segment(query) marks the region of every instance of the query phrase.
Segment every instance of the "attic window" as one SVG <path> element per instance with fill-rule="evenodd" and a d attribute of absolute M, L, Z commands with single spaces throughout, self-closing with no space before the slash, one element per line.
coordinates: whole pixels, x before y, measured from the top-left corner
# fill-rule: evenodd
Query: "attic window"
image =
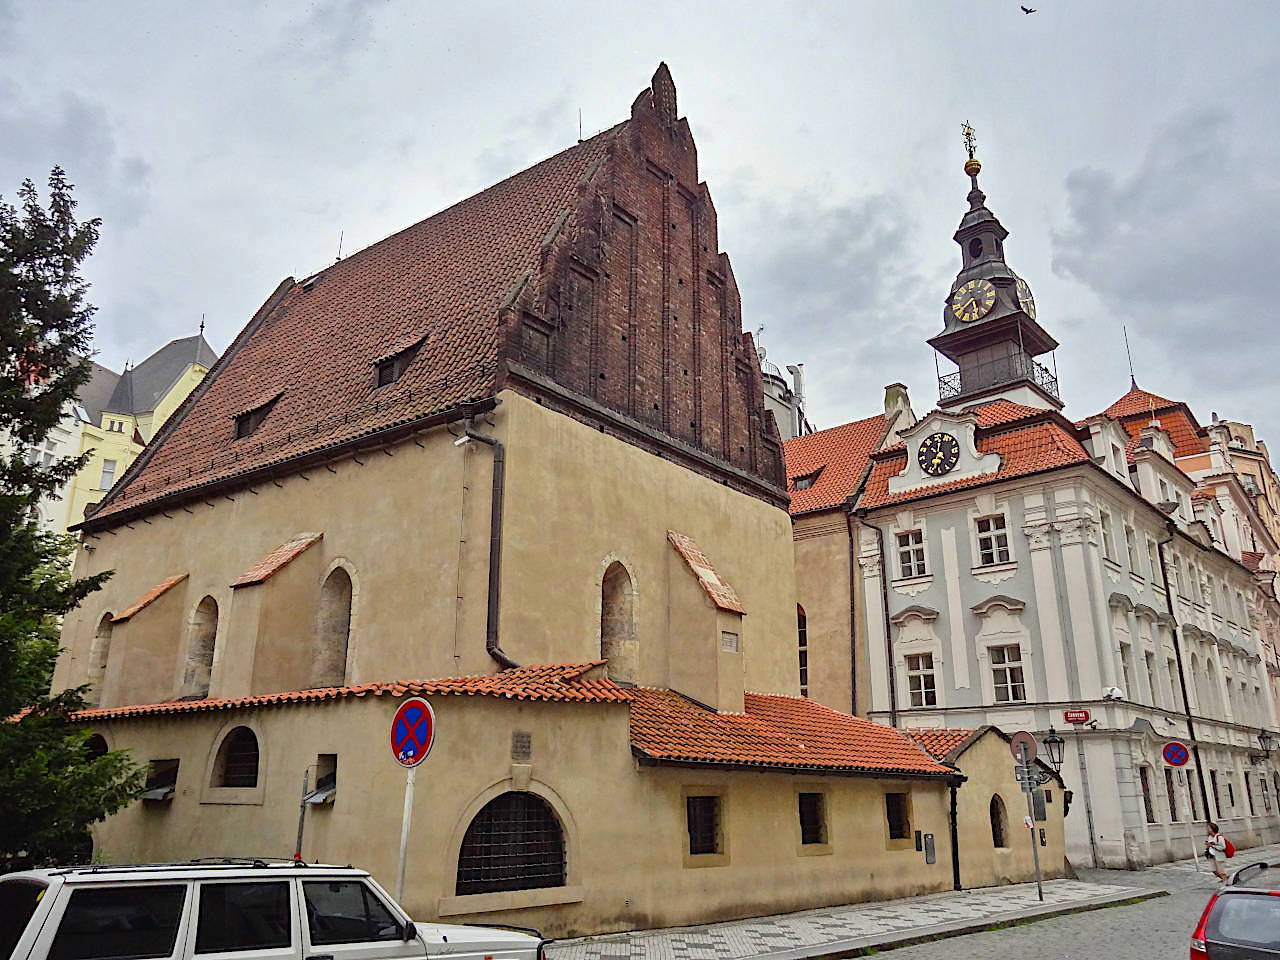
<path fill-rule="evenodd" d="M 254 433 L 269 414 L 278 398 L 278 396 L 253 409 L 235 416 L 235 438 L 239 439 L 247 437 Z"/>
<path fill-rule="evenodd" d="M 418 352 L 422 341 L 419 341 L 397 353 L 376 362 L 376 373 L 375 388 L 380 388 L 391 384 L 399 380 Z"/>
<path fill-rule="evenodd" d="M 793 482 L 793 490 L 798 491 L 807 489 L 813 486 L 823 469 L 819 469 L 808 474 L 796 477 Z"/>

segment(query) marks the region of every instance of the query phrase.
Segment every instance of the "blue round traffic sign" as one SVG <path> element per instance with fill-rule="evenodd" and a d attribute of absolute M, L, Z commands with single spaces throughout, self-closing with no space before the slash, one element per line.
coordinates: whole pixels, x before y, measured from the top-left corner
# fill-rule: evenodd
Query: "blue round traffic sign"
<path fill-rule="evenodd" d="M 1165 761 L 1172 766 L 1176 767 L 1180 767 L 1186 764 L 1189 758 L 1189 752 L 1187 747 L 1180 742 L 1174 741 L 1170 741 L 1164 746 L 1162 754 Z"/>
<path fill-rule="evenodd" d="M 426 700 L 412 696 L 401 703 L 392 720 L 390 742 L 393 755 L 398 763 L 405 767 L 413 767 L 425 760 L 431 749 L 435 736 L 435 716 L 432 708 Z"/>

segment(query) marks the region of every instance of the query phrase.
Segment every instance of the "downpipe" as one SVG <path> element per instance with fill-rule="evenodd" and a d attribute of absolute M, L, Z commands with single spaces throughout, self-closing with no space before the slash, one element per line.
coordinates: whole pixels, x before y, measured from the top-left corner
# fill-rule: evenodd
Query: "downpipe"
<path fill-rule="evenodd" d="M 898 712 L 896 682 L 896 668 L 893 655 L 891 624 L 889 618 L 888 580 L 889 574 L 887 558 L 885 554 L 885 536 L 882 528 L 869 522 L 865 509 L 856 511 L 859 521 L 876 532 L 880 570 L 880 587 L 882 606 L 884 640 L 887 662 L 890 723 L 892 727 L 898 727 Z"/>
<path fill-rule="evenodd" d="M 464 436 L 457 443 L 471 439 L 491 447 L 493 458 L 493 468 L 492 477 L 486 625 L 486 651 L 504 670 L 520 666 L 501 649 L 499 634 L 500 582 L 503 535 L 503 520 L 505 485 L 505 449 L 503 443 L 495 436 L 476 430 L 474 418 L 468 417 L 464 423 Z"/>

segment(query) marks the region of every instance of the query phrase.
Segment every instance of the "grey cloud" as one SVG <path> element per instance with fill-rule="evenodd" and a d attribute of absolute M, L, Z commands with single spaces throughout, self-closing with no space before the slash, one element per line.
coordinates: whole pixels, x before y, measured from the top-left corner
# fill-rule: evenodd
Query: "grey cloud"
<path fill-rule="evenodd" d="M 762 342 L 779 365 L 805 361 L 812 419 L 820 428 L 877 413 L 881 386 L 898 380 L 929 381 L 927 337 L 937 332 L 941 298 L 948 284 L 945 278 L 926 276 L 915 252 L 915 221 L 899 200 L 879 194 L 833 204 L 820 192 L 796 194 L 785 201 L 765 200 L 749 204 L 747 220 L 736 229 L 730 252 L 743 298 L 744 325 L 767 327 Z M 930 397 L 915 399 L 916 407 L 928 406 Z"/>
<path fill-rule="evenodd" d="M 63 167 L 75 185 L 83 217 L 101 216 L 118 228 L 137 224 L 149 202 L 150 166 L 137 155 L 121 155 L 106 109 L 75 94 L 62 93 L 50 108 L 27 99 L 16 85 L 0 82 L 0 141 L 7 147 L 0 159 L 0 191 L 11 195 L 24 177 L 41 183 L 55 164 Z"/>
<path fill-rule="evenodd" d="M 365 0 L 323 0 L 312 5 L 309 16 L 290 30 L 290 36 L 285 42 L 286 49 L 316 65 L 327 65 L 332 71 L 343 60 L 368 45 L 374 31 L 375 10 L 386 4 L 373 4 Z"/>
<path fill-rule="evenodd" d="M 1278 418 L 1280 409 L 1271 386 L 1280 337 L 1271 321 L 1280 291 L 1280 273 L 1274 267 L 1275 251 L 1280 248 L 1280 188 L 1263 152 L 1245 153 L 1233 114 L 1222 108 L 1204 108 L 1183 113 L 1156 135 L 1135 168 L 1127 176 L 1094 169 L 1073 170 L 1066 179 L 1067 222 L 1051 234 L 1054 272 L 1091 288 L 1114 325 L 1127 320 L 1131 335 L 1146 349 L 1160 354 L 1166 382 L 1143 384 L 1158 392 L 1194 389 L 1215 406 L 1235 403 L 1238 416 Z M 1194 375 L 1179 376 L 1194 356 Z M 1138 379 L 1144 381 L 1141 361 Z"/>

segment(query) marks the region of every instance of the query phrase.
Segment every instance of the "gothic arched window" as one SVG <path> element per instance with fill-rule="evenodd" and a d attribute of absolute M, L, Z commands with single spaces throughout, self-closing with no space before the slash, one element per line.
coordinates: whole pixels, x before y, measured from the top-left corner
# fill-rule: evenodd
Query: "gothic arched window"
<path fill-rule="evenodd" d="M 636 682 L 638 667 L 638 648 L 635 625 L 635 591 L 630 575 L 622 563 L 615 561 L 606 569 L 602 583 L 600 635 L 600 657 L 608 661 L 607 668 L 608 675 L 613 681 Z"/>
<path fill-rule="evenodd" d="M 89 657 L 87 682 L 90 688 L 85 700 L 89 706 L 99 706 L 101 703 L 113 627 L 112 614 L 106 613 L 100 621 L 91 645 Z"/>
<path fill-rule="evenodd" d="M 208 696 L 211 682 L 211 675 L 218 622 L 218 605 L 212 596 L 205 596 L 198 605 L 190 620 L 187 652 L 184 669 L 182 696 L 189 698 L 203 698 Z"/>
<path fill-rule="evenodd" d="M 989 806 L 989 812 L 993 846 L 997 848 L 1007 848 L 1009 844 L 1007 811 L 1003 799 L 996 793 L 991 799 Z"/>
<path fill-rule="evenodd" d="M 219 748 L 214 767 L 212 785 L 216 787 L 249 788 L 258 786 L 259 748 L 257 737 L 249 727 L 239 726 L 230 731 L 224 738 Z"/>
<path fill-rule="evenodd" d="M 329 575 L 322 586 L 319 606 L 312 683 L 313 687 L 340 687 L 346 682 L 347 662 L 353 591 L 350 575 L 341 567 L 337 567 Z"/>
<path fill-rule="evenodd" d="M 797 633 L 800 695 L 807 698 L 809 694 L 809 675 L 807 629 L 807 617 L 803 607 L 797 604 Z"/>

